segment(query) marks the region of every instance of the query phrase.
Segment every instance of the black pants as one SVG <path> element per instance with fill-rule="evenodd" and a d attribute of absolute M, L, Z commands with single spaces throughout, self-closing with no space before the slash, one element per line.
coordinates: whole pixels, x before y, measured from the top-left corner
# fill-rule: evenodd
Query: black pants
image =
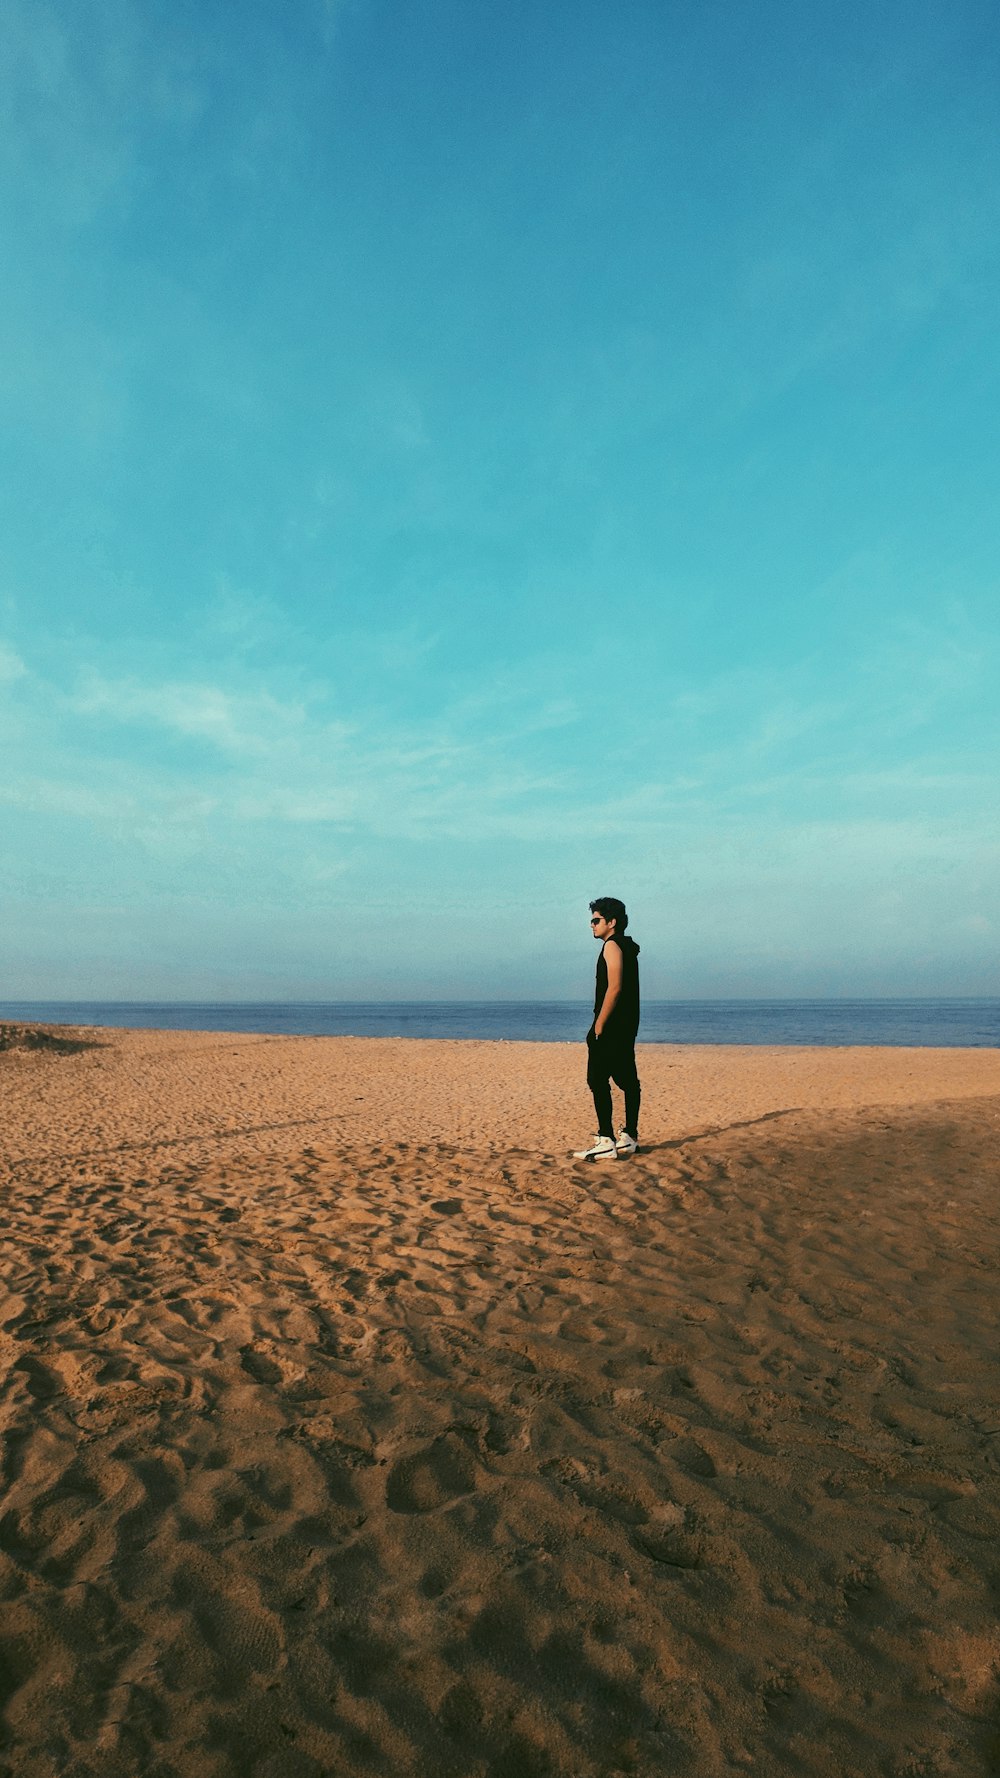
<path fill-rule="evenodd" d="M 622 1039 L 606 1033 L 596 1038 L 592 1027 L 587 1037 L 588 1053 L 587 1083 L 592 1091 L 600 1136 L 614 1137 L 610 1083 L 612 1079 L 623 1092 L 625 1099 L 625 1128 L 633 1137 L 637 1136 L 641 1089 L 636 1069 L 634 1036 Z"/>

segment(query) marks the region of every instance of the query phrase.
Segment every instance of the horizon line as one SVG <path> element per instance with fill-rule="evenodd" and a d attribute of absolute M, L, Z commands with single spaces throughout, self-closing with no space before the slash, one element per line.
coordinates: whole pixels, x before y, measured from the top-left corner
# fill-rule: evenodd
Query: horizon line
<path fill-rule="evenodd" d="M 441 997 L 358 999 L 301 999 L 291 998 L 231 1000 L 201 997 L 172 1000 L 164 996 L 119 1000 L 94 995 L 84 998 L 50 998 L 14 997 L 0 1001 L 0 1017 L 5 1007 L 79 1007 L 100 1005 L 109 1007 L 238 1008 L 273 1007 L 517 1006 L 577 1006 L 590 1004 L 589 997 L 525 999 L 504 997 L 445 998 Z M 642 1005 L 766 1005 L 867 1004 L 988 1003 L 1000 1000 L 1000 993 L 976 995 L 961 994 L 827 995 L 662 996 L 644 995 Z"/>

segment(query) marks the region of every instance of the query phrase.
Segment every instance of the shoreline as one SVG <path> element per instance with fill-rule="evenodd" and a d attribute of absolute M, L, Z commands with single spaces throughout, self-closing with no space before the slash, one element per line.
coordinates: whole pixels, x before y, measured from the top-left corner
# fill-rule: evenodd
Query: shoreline
<path fill-rule="evenodd" d="M 105 1025 L 59 1021 L 26 1020 L 0 1017 L 0 1025 L 19 1026 L 31 1030 L 75 1035 L 108 1033 L 136 1037 L 255 1039 L 288 1042 L 345 1042 L 427 1044 L 523 1045 L 545 1049 L 582 1047 L 585 1038 L 446 1037 L 395 1033 L 288 1032 L 216 1027 L 145 1026 Z M 691 1050 L 747 1051 L 751 1052 L 795 1050 L 813 1052 L 869 1050 L 876 1053 L 903 1051 L 919 1054 L 965 1054 L 1000 1053 L 1000 1045 L 956 1045 L 868 1043 L 808 1043 L 720 1042 L 705 1040 L 642 1039 L 641 1033 L 636 1042 L 636 1051 Z"/>
<path fill-rule="evenodd" d="M 425 1041 L 579 1042 L 591 1020 L 590 1002 L 533 1001 L 327 1002 L 305 1003 L 13 1002 L 7 1017 L 19 1022 L 68 1027 L 81 1025 L 106 1030 L 205 1030 L 263 1035 L 387 1037 Z M 773 1000 L 661 1001 L 645 997 L 640 1037 L 643 1045 L 669 1046 L 868 1048 L 1000 1048 L 1000 998 Z"/>

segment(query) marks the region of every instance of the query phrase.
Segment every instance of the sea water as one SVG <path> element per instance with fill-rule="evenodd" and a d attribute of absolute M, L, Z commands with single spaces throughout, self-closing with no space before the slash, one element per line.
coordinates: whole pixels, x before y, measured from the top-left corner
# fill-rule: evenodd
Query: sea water
<path fill-rule="evenodd" d="M 288 1035 L 395 1037 L 559 1042 L 583 1040 L 592 1015 L 588 1001 L 463 1001 L 210 1003 L 206 1002 L 0 1002 L 0 1019 L 126 1028 L 184 1029 Z M 928 999 L 644 1000 L 639 1041 L 649 1043 L 746 1045 L 1000 1047 L 1000 1000 L 983 998 Z"/>

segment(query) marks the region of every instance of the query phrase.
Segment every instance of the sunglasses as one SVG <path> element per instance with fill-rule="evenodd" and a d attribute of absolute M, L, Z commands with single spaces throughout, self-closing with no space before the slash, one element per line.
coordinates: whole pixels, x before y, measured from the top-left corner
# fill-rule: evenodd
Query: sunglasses
<path fill-rule="evenodd" d="M 590 923 L 593 927 L 600 923 L 600 917 L 596 917 L 591 919 Z"/>

